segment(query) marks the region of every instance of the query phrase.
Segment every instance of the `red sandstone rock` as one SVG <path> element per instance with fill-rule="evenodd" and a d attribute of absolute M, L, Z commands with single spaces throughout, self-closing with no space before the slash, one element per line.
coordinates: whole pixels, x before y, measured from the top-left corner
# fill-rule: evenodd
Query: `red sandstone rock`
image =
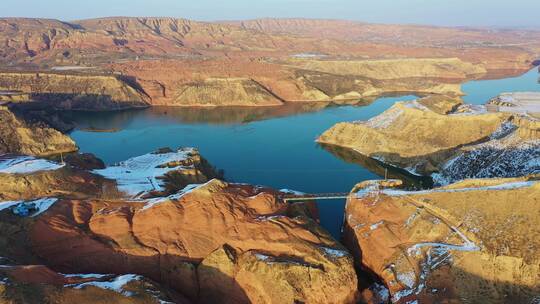
<path fill-rule="evenodd" d="M 249 301 L 280 302 L 281 298 L 310 303 L 351 303 L 356 297 L 357 280 L 351 256 L 312 220 L 301 214 L 290 214 L 287 205 L 277 198 L 275 192 L 250 186 L 229 184 L 215 180 L 184 194 L 138 202 L 112 201 L 60 201 L 35 223 L 30 234 L 33 251 L 55 269 L 72 272 L 134 273 L 143 275 L 175 289 L 192 299 L 209 303 L 217 297 L 231 297 L 231 303 L 245 303 Z M 210 268 L 218 271 L 220 280 L 213 275 L 207 280 Z M 226 251 L 215 250 L 226 247 Z"/>
<path fill-rule="evenodd" d="M 470 180 L 431 191 L 409 192 L 389 189 L 384 191 L 385 186 L 374 182 L 365 182 L 356 187 L 357 197 L 353 196 L 347 201 L 344 234 L 344 242 L 354 255 L 359 268 L 374 274 L 388 288 L 393 303 L 410 303 L 414 301 L 421 303 L 458 303 L 464 299 L 480 303 L 499 303 L 503 302 L 528 303 L 539 293 L 538 279 L 540 275 L 538 250 L 532 249 L 540 247 L 536 223 L 539 219 L 535 216 L 539 209 L 540 185 L 538 181 L 523 179 L 490 179 L 484 180 Z"/>

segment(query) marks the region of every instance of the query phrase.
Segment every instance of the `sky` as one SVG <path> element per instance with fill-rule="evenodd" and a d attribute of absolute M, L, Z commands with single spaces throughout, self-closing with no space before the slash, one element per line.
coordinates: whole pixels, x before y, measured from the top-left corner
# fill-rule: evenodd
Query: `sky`
<path fill-rule="evenodd" d="M 265 17 L 277 17 L 294 18 L 292 17 L 342 19 L 381 23 L 422 24 L 449 26 L 485 26 L 508 27 L 540 27 L 540 0 L 374 0 L 370 1 L 360 0 L 1 0 L 10 4 L 3 5 L 0 14 L 4 17 L 36 17 L 60 19 L 66 21 L 89 18 L 113 16 L 158 16 L 177 17 L 207 21 L 249 19 Z"/>

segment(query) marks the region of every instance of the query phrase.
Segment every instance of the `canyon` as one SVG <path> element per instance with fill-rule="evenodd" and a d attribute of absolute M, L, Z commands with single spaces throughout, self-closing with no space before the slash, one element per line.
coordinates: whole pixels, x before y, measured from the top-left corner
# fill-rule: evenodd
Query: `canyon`
<path fill-rule="evenodd" d="M 27 296 L 16 290 L 28 284 L 45 284 L 50 287 L 51 299 L 64 299 L 64 293 L 73 293 L 70 288 L 80 289 L 87 285 L 107 289 L 106 280 L 120 280 L 114 276 L 84 275 L 90 273 L 111 273 L 132 278 L 116 287 L 117 297 L 147 297 L 146 302 L 156 301 L 162 297 L 179 302 L 215 303 L 224 299 L 231 303 L 297 301 L 324 303 L 349 303 L 357 298 L 357 279 L 351 255 L 319 225 L 315 206 L 309 203 L 286 204 L 275 190 L 241 184 L 229 184 L 197 173 L 201 158 L 193 149 L 162 150 L 106 168 L 99 165 L 83 169 L 72 164 L 19 156 L 3 159 L 0 163 L 0 179 L 15 182 L 7 185 L 2 184 L 2 200 L 0 206 L 1 226 L 0 242 L 11 245 L 2 247 L 0 254 L 8 263 L 1 267 L 7 276 L 3 278 L 3 292 L 9 298 Z M 137 288 L 137 284 L 153 284 L 159 282 L 165 291 L 152 293 Z M 16 180 L 24 180 L 26 191 L 19 191 Z M 14 229 L 22 229 L 23 234 L 13 234 Z M 84 289 L 88 293 L 100 293 L 93 289 Z M 72 298 L 85 296 L 76 291 Z M 154 181 L 144 181 L 149 174 Z M 37 289 L 34 297 L 45 291 Z M 46 260 L 46 265 L 34 264 Z M 182 189 L 170 188 L 171 184 Z"/>
<path fill-rule="evenodd" d="M 397 93 L 460 95 L 458 84 L 471 79 L 515 76 L 530 69 L 540 53 L 539 34 L 535 31 L 502 31 L 494 33 L 490 30 L 381 25 L 323 20 L 257 20 L 238 23 L 232 22 L 211 23 L 169 18 L 123 18 L 119 17 L 68 22 L 44 19 L 6 18 L 0 20 L 0 40 L 6 45 L 0 51 L 0 62 L 5 71 L 0 78 L 0 90 L 14 90 L 20 100 L 47 100 L 66 108 L 85 110 L 115 110 L 148 105 L 197 106 L 269 106 L 291 102 L 330 101 L 338 103 L 356 103 L 362 100 Z M 35 74 L 19 73 L 31 69 Z"/>
<path fill-rule="evenodd" d="M 464 82 L 520 76 L 534 67 L 540 54 L 540 31 L 516 29 L 507 30 L 372 24 L 340 20 L 266 19 L 243 21 L 201 22 L 183 19 L 118 17 L 65 22 L 46 19 L 0 18 L 0 193 L 0 303 L 94 303 L 218 303 L 428 303 L 495 302 L 534 303 L 538 300 L 540 275 L 538 216 L 540 193 L 540 97 L 536 92 L 509 92 L 470 104 L 464 102 Z M 341 183 L 339 189 L 323 188 L 328 192 L 348 191 L 346 205 L 324 205 L 307 198 L 295 203 L 286 198 L 308 196 L 302 192 L 258 185 L 276 174 L 291 189 L 299 185 L 320 192 L 317 176 L 324 176 L 326 184 Z M 333 156 L 361 164 L 361 172 L 344 168 Z M 325 222 L 330 209 L 344 218 L 332 217 L 339 227 L 331 232 Z M 304 150 L 305 145 L 325 155 L 326 164 Z M 288 160 L 277 166 L 272 154 L 283 154 Z M 350 174 L 357 184 L 348 188 L 344 174 Z M 311 118 L 291 124 L 285 123 L 305 114 Z M 197 147 L 202 137 L 213 145 Z M 162 148 L 162 136 L 172 148 Z M 222 154 L 219 165 L 213 161 L 216 154 Z M 244 146 L 243 138 L 253 140 Z"/>

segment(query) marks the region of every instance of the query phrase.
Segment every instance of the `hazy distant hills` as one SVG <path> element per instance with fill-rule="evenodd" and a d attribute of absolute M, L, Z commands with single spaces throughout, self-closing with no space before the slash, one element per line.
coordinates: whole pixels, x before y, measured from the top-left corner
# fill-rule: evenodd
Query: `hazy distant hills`
<path fill-rule="evenodd" d="M 265 19 L 245 21 L 231 21 L 211 23 L 171 18 L 142 18 L 113 17 L 109 18 L 63 22 L 58 20 L 42 19 L 8 18 L 0 19 L 0 65 L 11 65 L 100 64 L 144 56 L 151 57 L 178 57 L 182 58 L 196 56 L 224 57 L 247 56 L 251 58 L 278 57 L 304 53 L 357 58 L 458 57 L 473 62 L 504 58 L 528 57 L 535 58 L 540 52 L 540 32 L 524 30 L 501 30 L 454 28 L 404 25 L 385 25 L 335 20 L 295 19 Z"/>

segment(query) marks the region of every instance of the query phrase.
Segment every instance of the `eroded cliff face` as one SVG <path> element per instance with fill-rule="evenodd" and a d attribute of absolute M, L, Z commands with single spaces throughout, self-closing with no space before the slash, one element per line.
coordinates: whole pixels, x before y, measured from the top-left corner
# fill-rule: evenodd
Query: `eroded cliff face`
<path fill-rule="evenodd" d="M 432 57 L 445 58 L 457 57 L 465 61 L 483 66 L 488 71 L 483 77 L 494 78 L 520 74 L 530 69 L 534 56 L 539 54 L 540 46 L 536 41 L 540 41 L 538 31 L 525 32 L 508 30 L 492 31 L 484 29 L 459 28 L 450 28 L 416 25 L 403 25 L 373 24 L 361 22 L 338 20 L 298 19 L 284 19 L 266 18 L 252 20 L 229 22 L 245 29 L 255 30 L 271 34 L 292 34 L 297 36 L 342 41 L 349 41 L 357 43 L 363 47 L 356 50 L 366 56 L 373 58 L 428 58 Z M 527 41 L 526 45 L 521 48 L 516 48 L 514 43 L 523 39 Z M 341 54 L 347 57 L 351 54 Z"/>
<path fill-rule="evenodd" d="M 381 80 L 387 80 L 399 78 L 432 78 L 456 80 L 462 80 L 472 76 L 485 74 L 486 70 L 480 66 L 465 62 L 457 58 L 437 58 L 415 59 L 409 59 L 366 60 L 358 61 L 353 60 L 347 61 L 323 60 L 293 60 L 289 63 L 304 69 L 334 74 L 362 76 L 369 78 Z"/>
<path fill-rule="evenodd" d="M 26 95 L 30 99 L 19 102 L 32 101 L 39 101 L 47 103 L 56 108 L 66 110 L 117 110 L 146 107 L 148 98 L 143 91 L 135 87 L 118 77 L 114 76 L 81 75 L 71 74 L 38 73 L 0 73 L 0 91 L 16 91 Z"/>
<path fill-rule="evenodd" d="M 236 22 L 226 22 L 212 23 L 172 18 L 139 18 L 117 17 L 65 22 L 47 19 L 9 18 L 0 19 L 0 38 L 4 46 L 0 52 L 0 62 L 22 65 L 96 66 L 105 63 L 140 57 L 157 58 L 172 58 L 176 57 L 193 58 L 204 56 L 221 57 L 247 57 L 251 58 L 278 57 L 299 54 L 319 54 L 352 58 L 447 58 L 458 57 L 465 61 L 482 65 L 491 73 L 500 71 L 504 73 L 527 70 L 539 51 L 538 32 L 523 30 L 496 31 L 484 29 L 472 29 L 401 25 L 383 25 L 334 20 L 270 19 Z"/>
<path fill-rule="evenodd" d="M 62 157 L 56 156 L 56 160 L 51 160 L 21 155 L 0 155 L 0 176 L 3 182 L 0 186 L 0 199 L 14 201 L 45 197 L 63 197 L 81 199 L 96 198 L 103 199 L 126 198 L 131 199 L 164 196 L 177 192 L 188 185 L 206 182 L 222 175 L 206 161 L 196 149 L 179 149 L 175 151 L 166 147 L 154 152 L 127 160 L 118 164 L 106 167 L 101 160 L 90 154 L 68 154 Z"/>
<path fill-rule="evenodd" d="M 522 116 L 504 112 L 487 112 L 483 106 L 475 109 L 465 105 L 460 107 L 450 114 L 442 114 L 435 112 L 447 108 L 456 108 L 457 104 L 452 103 L 453 107 L 443 107 L 429 99 L 425 106 L 422 100 L 397 104 L 382 114 L 365 122 L 339 123 L 318 138 L 319 143 L 341 146 L 420 175 L 432 175 L 438 184 L 446 184 L 468 178 L 515 177 L 540 172 L 539 161 L 539 150 L 538 123 L 532 116 Z"/>
<path fill-rule="evenodd" d="M 441 61 L 421 59 L 348 61 L 287 60 L 283 61 L 259 61 L 240 59 L 210 60 L 185 62 L 174 60 L 160 62 L 148 61 L 131 62 L 111 65 L 111 69 L 127 75 L 133 75 L 150 98 L 153 105 L 195 106 L 258 106 L 279 105 L 285 102 L 314 102 L 357 103 L 390 94 L 443 94 L 451 96 L 458 96 L 462 94 L 459 83 L 467 78 L 473 78 L 484 70 L 479 66 L 466 63 L 457 59 L 450 59 Z"/>
<path fill-rule="evenodd" d="M 42 156 L 76 151 L 78 149 L 73 141 L 69 137 L 41 122 L 35 122 L 27 121 L 23 118 L 16 115 L 6 106 L 0 105 L 0 155 L 8 153 Z"/>
<path fill-rule="evenodd" d="M 283 105 L 283 102 L 264 87 L 255 81 L 247 78 L 208 78 L 200 82 L 183 84 L 173 90 L 172 102 L 166 104 L 168 105 L 195 106 L 218 106 L 222 105 L 233 106 L 270 106 Z M 167 90 L 172 88 L 164 88 Z"/>
<path fill-rule="evenodd" d="M 359 267 L 372 271 L 390 291 L 390 298 L 393 303 L 408 303 L 416 301 L 420 303 L 460 302 L 464 299 L 480 303 L 497 303 L 501 302 L 532 303 L 540 291 L 538 284 L 540 279 L 539 232 L 535 224 L 540 206 L 540 183 L 535 179 L 520 179 L 468 180 L 442 188 L 417 192 L 409 192 L 395 189 L 387 182 L 365 182 L 357 186 L 347 201 L 344 234 L 344 242 L 354 255 Z"/>
<path fill-rule="evenodd" d="M 148 103 L 155 105 L 206 106 L 255 106 L 278 105 L 285 101 L 331 101 L 347 103 L 397 92 L 404 93 L 460 95 L 458 83 L 470 79 L 518 75 L 530 69 L 540 53 L 540 44 L 535 43 L 539 33 L 532 31 L 506 31 L 495 34 L 491 31 L 410 26 L 388 26 L 325 20 L 259 20 L 236 23 L 210 23 L 170 18 L 131 18 L 119 17 L 76 21 L 71 23 L 56 20 L 5 18 L 0 20 L 0 41 L 5 42 L 0 52 L 0 62 L 10 69 L 50 71 L 37 78 L 27 75 L 0 74 L 0 90 L 21 90 L 21 94 L 10 99 L 19 100 L 26 93 L 29 97 L 49 100 L 64 108 L 87 110 L 110 110 L 144 106 Z M 125 77 L 95 76 L 110 71 L 122 72 Z M 58 78 L 51 71 L 65 72 Z"/>
<path fill-rule="evenodd" d="M 95 303 L 96 301 L 106 303 L 162 303 L 166 302 L 183 303 L 192 303 L 183 296 L 166 288 L 151 280 L 135 274 L 114 275 L 108 274 L 89 274 L 75 273 L 67 274 L 56 271 L 42 264 L 36 256 L 31 252 L 28 240 L 28 229 L 34 225 L 36 213 L 41 213 L 57 201 L 51 199 L 42 199 L 31 202 L 20 202 L 8 208 L 5 202 L 0 202 L 0 297 L 0 302 L 5 303 Z"/>

